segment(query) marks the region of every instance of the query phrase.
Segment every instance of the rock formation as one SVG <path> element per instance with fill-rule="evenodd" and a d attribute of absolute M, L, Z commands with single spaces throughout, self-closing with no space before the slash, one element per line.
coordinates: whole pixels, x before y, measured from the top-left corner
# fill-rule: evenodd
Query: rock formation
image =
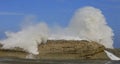
<path fill-rule="evenodd" d="M 36 56 L 36 58 L 41 59 L 108 59 L 108 58 L 104 52 L 105 47 L 102 45 L 95 42 L 89 42 L 85 40 L 78 41 L 72 40 L 47 40 L 49 41 L 45 44 L 43 44 L 39 45 L 39 49 L 38 47 L 40 54 Z M 0 48 L 0 57 L 11 57 L 22 58 L 26 58 L 27 54 L 28 56 L 29 54 L 23 51 L 22 50 L 22 49 L 17 48 L 13 50 L 5 50 Z"/>

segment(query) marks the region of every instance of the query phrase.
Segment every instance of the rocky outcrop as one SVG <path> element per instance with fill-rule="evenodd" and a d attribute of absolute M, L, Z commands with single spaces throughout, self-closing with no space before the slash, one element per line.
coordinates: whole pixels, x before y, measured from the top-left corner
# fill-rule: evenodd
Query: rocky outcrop
<path fill-rule="evenodd" d="M 102 45 L 95 42 L 90 42 L 83 40 L 79 41 L 69 40 L 47 40 L 49 41 L 45 44 L 43 44 L 39 45 L 39 52 L 40 54 L 36 56 L 37 58 L 42 59 L 108 59 L 108 58 L 104 52 L 105 47 Z M 5 50 L 1 49 L 0 52 L 0 57 L 12 57 L 23 58 L 27 58 L 25 57 L 29 54 L 25 52 L 20 49 L 17 49 L 17 48 L 13 50 Z"/>

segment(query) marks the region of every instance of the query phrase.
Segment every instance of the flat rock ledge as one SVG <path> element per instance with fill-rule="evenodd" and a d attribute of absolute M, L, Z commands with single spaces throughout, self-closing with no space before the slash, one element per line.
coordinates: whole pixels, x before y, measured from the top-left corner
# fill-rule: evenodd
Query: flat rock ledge
<path fill-rule="evenodd" d="M 45 44 L 43 44 L 39 45 L 38 50 L 39 48 L 39 55 L 35 56 L 37 59 L 104 59 L 102 60 L 106 59 L 109 59 L 104 52 L 105 47 L 102 45 L 95 42 L 91 42 L 84 40 L 78 41 L 80 40 L 47 40 L 49 41 Z M 16 48 L 12 50 L 1 49 L 0 47 L 0 57 L 4 57 L 17 58 L 25 58 L 29 55 L 28 53 L 23 51 L 22 49 Z"/>

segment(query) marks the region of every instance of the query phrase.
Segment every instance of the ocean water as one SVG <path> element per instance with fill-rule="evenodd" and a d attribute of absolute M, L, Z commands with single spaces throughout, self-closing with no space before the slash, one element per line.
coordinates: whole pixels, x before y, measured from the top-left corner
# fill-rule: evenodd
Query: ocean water
<path fill-rule="evenodd" d="M 0 64 L 120 64 L 120 61 L 104 60 L 50 60 L 36 59 L 24 59 L 10 58 L 0 58 Z"/>

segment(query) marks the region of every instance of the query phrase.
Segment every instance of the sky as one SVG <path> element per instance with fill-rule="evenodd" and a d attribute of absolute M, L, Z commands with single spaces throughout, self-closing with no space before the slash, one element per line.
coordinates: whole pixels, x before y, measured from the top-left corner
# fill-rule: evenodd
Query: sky
<path fill-rule="evenodd" d="M 115 34 L 114 39 L 114 47 L 119 48 L 120 48 L 120 0 L 0 0 L 0 37 L 1 39 L 5 37 L 4 31 L 19 31 L 22 24 L 24 24 L 24 22 L 23 22 L 26 17 L 29 17 L 36 18 L 36 20 L 34 20 L 35 23 L 43 21 L 45 22 L 51 27 L 56 24 L 57 24 L 63 27 L 66 27 L 69 23 L 76 10 L 83 7 L 88 6 L 92 6 L 96 8 L 99 8 L 102 12 L 106 18 L 106 20 L 109 26 L 113 29 Z"/>

